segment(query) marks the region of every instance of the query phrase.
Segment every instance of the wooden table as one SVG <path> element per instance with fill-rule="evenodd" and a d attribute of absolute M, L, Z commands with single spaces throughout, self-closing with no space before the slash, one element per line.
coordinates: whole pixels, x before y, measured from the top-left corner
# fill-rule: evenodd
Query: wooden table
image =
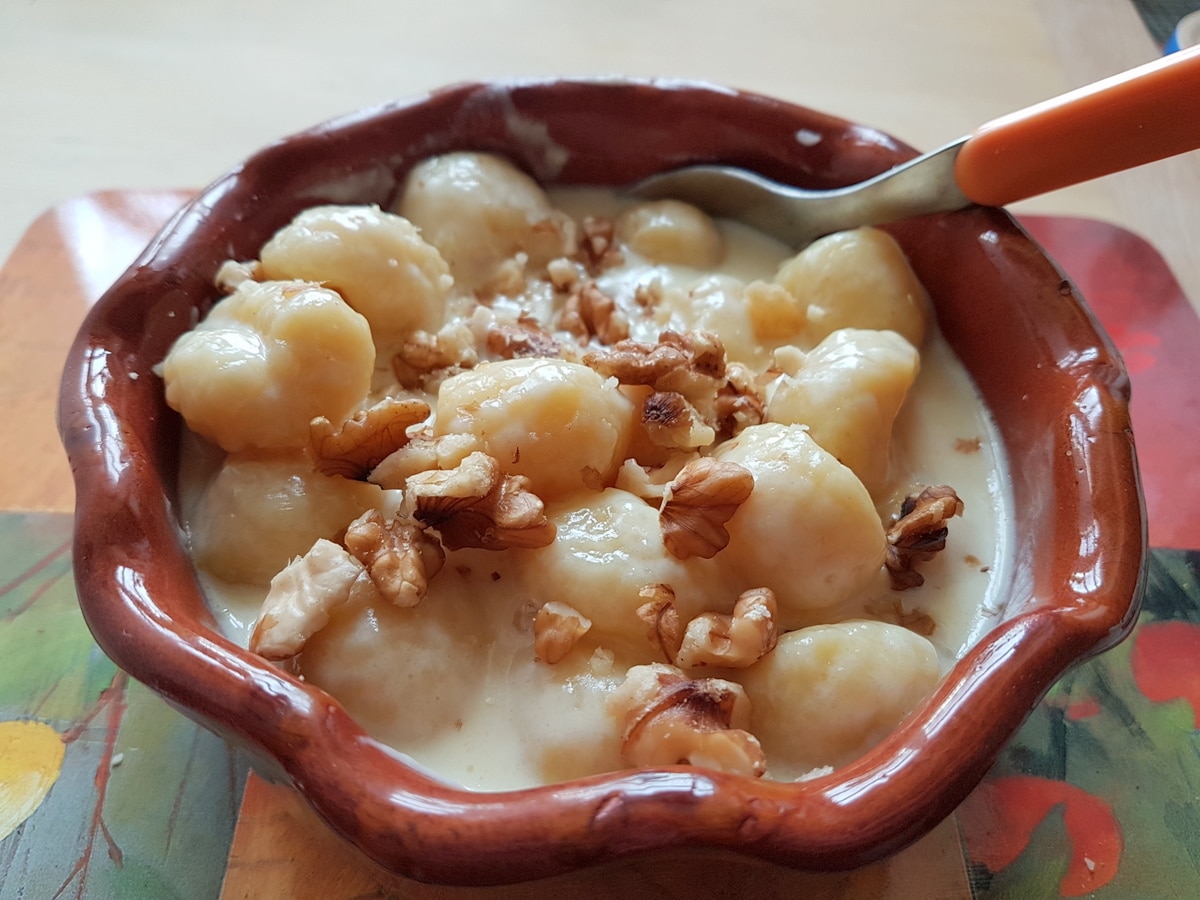
<path fill-rule="evenodd" d="M 85 310 L 187 193 L 154 187 L 202 184 L 265 141 L 342 112 L 454 81 L 491 76 L 617 73 L 700 78 L 769 93 L 876 125 L 920 147 L 933 147 L 997 115 L 1157 55 L 1128 0 L 1016 0 L 984 6 L 951 0 L 858 3 L 613 3 L 585 9 L 545 0 L 508 4 L 385 4 L 379 0 L 357 0 L 329 9 L 272 1 L 246 7 L 228 0 L 201 5 L 129 3 L 115 9 L 76 1 L 0 6 L 0 86 L 0 118 L 0 257 L 14 250 L 0 277 L 0 379 L 9 423 L 1 433 L 0 510 L 70 514 L 74 497 L 52 418 L 58 375 L 68 342 Z M 226 896 L 263 896 L 264 871 L 283 896 L 344 896 L 376 890 L 403 896 L 450 894 L 390 882 L 335 844 L 289 792 L 251 780 L 230 859 Z M 1021 212 L 1081 215 L 1121 224 L 1145 236 L 1162 252 L 1193 305 L 1200 301 L 1200 159 L 1193 155 L 1027 202 Z M 921 881 L 877 873 L 861 877 L 892 885 L 893 896 L 963 896 L 966 886 L 958 834 L 953 822 L 893 865 L 918 864 Z"/>

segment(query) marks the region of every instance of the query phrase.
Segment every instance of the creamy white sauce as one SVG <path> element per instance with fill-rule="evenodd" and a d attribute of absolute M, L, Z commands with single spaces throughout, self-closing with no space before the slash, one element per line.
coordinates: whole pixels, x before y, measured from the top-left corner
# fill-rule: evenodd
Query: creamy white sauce
<path fill-rule="evenodd" d="M 333 693 L 370 733 L 444 779 L 477 790 L 502 790 L 556 781 L 621 767 L 618 726 L 604 708 L 628 667 L 639 662 L 621 642 L 599 642 L 590 634 L 565 661 L 551 667 L 533 659 L 531 626 L 533 610 L 551 598 L 569 601 L 578 584 L 561 583 L 551 597 L 540 573 L 539 551 L 463 551 L 448 554 L 444 570 L 432 581 L 428 595 L 415 611 L 343 609 L 298 659 L 303 675 Z M 864 617 L 865 610 L 899 601 L 905 610 L 922 610 L 937 626 L 931 638 L 944 673 L 997 619 L 1000 591 L 1007 579 L 1011 494 L 999 436 L 965 371 L 935 328 L 921 347 L 921 370 L 896 422 L 892 447 L 893 471 L 904 473 L 892 495 L 877 499 L 881 519 L 890 519 L 906 492 L 930 484 L 951 484 L 964 502 L 964 515 L 951 521 L 947 550 L 920 567 L 926 584 L 899 594 L 891 590 L 883 573 L 872 588 L 852 602 L 813 614 L 814 623 Z M 603 273 L 598 285 L 613 296 L 631 296 L 636 286 L 656 277 L 664 287 L 687 291 L 703 275 L 770 279 L 789 250 L 741 226 L 720 222 L 728 250 L 715 274 L 630 260 L 629 265 Z M 245 647 L 266 591 L 265 586 L 227 584 L 201 572 L 214 617 L 228 637 Z M 191 438 L 185 441 L 182 491 L 184 516 L 190 520 L 203 486 L 220 459 Z M 586 212 L 612 215 L 624 202 L 602 191 L 574 190 L 552 194 L 555 205 L 579 218 Z M 633 338 L 653 341 L 667 321 L 665 311 L 633 321 Z M 496 309 L 549 306 L 553 296 L 544 292 L 531 302 L 497 300 Z M 783 762 L 772 765 L 772 777 L 795 778 L 804 775 Z M 601 562 L 620 566 L 623 555 L 615 550 Z"/>

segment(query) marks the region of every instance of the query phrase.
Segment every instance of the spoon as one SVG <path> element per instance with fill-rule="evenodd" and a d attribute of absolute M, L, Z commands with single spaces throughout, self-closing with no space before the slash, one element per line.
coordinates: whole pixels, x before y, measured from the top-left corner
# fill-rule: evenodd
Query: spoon
<path fill-rule="evenodd" d="M 831 190 L 806 190 L 781 184 L 739 168 L 711 165 L 691 166 L 648 177 L 629 190 L 633 195 L 647 199 L 673 198 L 689 202 L 712 214 L 744 222 L 799 249 L 825 234 L 865 225 L 876 225 L 925 214 L 958 210 L 973 204 L 1000 206 L 1181 153 L 1200 148 L 1200 46 L 1161 59 L 988 122 L 969 135 L 858 184 Z"/>

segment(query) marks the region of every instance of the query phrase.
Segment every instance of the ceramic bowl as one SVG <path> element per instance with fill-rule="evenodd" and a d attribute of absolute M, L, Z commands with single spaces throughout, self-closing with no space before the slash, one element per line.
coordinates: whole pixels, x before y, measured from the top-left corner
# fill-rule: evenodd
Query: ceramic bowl
<path fill-rule="evenodd" d="M 433 780 L 372 739 L 329 696 L 231 643 L 217 632 L 181 537 L 176 490 L 181 419 L 164 405 L 162 381 L 152 372 L 178 334 L 217 299 L 211 282 L 221 260 L 249 258 L 300 209 L 325 202 L 388 202 L 410 166 L 429 155 L 463 148 L 501 152 L 546 183 L 628 184 L 656 171 L 696 162 L 727 163 L 808 188 L 827 188 L 863 180 L 913 155 L 913 150 L 877 131 L 762 96 L 684 82 L 558 81 L 463 85 L 344 118 L 271 145 L 210 186 L 180 212 L 92 310 L 69 355 L 62 386 L 60 424 L 77 485 L 74 561 L 80 604 L 99 645 L 123 668 L 199 721 L 254 751 L 268 777 L 290 781 L 331 826 L 380 865 L 423 881 L 464 884 L 515 883 L 634 855 L 696 850 L 729 851 L 799 869 L 834 870 L 859 866 L 907 846 L 949 815 L 985 774 L 999 750 L 1063 671 L 1126 636 L 1139 608 L 1146 553 L 1145 525 L 1128 410 L 1129 384 L 1122 362 L 1071 285 L 1005 211 L 983 208 L 913 220 L 890 228 L 934 299 L 939 325 L 975 380 L 999 425 L 1013 474 L 1015 535 L 1002 619 L 946 676 L 935 692 L 874 750 L 829 775 L 800 783 L 760 781 L 682 766 L 615 773 L 511 793 L 470 793 Z"/>

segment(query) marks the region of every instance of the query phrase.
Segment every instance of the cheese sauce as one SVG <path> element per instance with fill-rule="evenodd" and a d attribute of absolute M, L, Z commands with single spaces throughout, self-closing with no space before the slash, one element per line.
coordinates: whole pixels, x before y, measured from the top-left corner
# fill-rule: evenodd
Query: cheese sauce
<path fill-rule="evenodd" d="M 675 560 L 662 547 L 655 506 L 612 485 L 603 491 L 582 489 L 546 500 L 547 515 L 559 526 L 555 547 L 497 552 L 472 549 L 451 551 L 420 605 L 411 609 L 355 600 L 333 611 L 329 624 L 316 633 L 293 663 L 302 676 L 333 694 L 369 733 L 448 781 L 476 790 L 509 790 L 622 768 L 620 728 L 605 706 L 630 666 L 656 659 L 639 622 L 606 629 L 601 619 L 566 658 L 553 666 L 537 661 L 532 648 L 533 613 L 546 601 L 621 596 L 642 583 L 670 582 L 683 603 L 728 612 L 748 578 L 732 573 L 722 558 Z M 793 612 L 787 628 L 863 619 L 891 620 L 920 613 L 943 674 L 997 619 L 1000 592 L 1007 579 L 1011 495 L 998 433 L 967 374 L 935 327 L 930 326 L 920 345 L 920 369 L 891 430 L 888 489 L 873 493 L 873 502 L 886 528 L 906 495 L 927 485 L 951 484 L 963 502 L 963 514 L 950 521 L 946 549 L 919 567 L 925 584 L 902 592 L 892 590 L 884 569 L 852 597 L 827 606 Z M 709 271 L 651 261 L 626 248 L 624 262 L 596 275 L 597 287 L 630 306 L 630 338 L 653 343 L 666 326 L 717 331 L 731 357 L 760 372 L 780 362 L 773 345 L 759 341 L 740 295 L 744 283 L 771 278 L 794 253 L 776 242 L 737 224 L 719 222 L 724 258 Z M 232 584 L 200 569 L 215 619 L 229 638 L 246 647 L 267 591 L 266 584 Z M 184 441 L 181 495 L 186 526 L 194 541 L 202 539 L 204 492 L 221 467 L 223 454 L 190 434 Z M 553 204 L 580 222 L 585 215 L 614 217 L 631 203 L 604 191 L 575 189 L 550 193 Z M 558 299 L 544 282 L 515 298 L 497 296 L 485 314 L 501 321 L 525 311 L 547 322 Z M 766 745 L 769 777 L 793 780 L 824 764 L 841 764 Z M 649 284 L 660 301 L 640 316 L 628 299 Z M 479 317 L 474 304 L 460 295 L 449 307 Z M 380 491 L 378 504 L 395 509 L 398 491 Z M 737 681 L 736 670 L 712 673 Z"/>

